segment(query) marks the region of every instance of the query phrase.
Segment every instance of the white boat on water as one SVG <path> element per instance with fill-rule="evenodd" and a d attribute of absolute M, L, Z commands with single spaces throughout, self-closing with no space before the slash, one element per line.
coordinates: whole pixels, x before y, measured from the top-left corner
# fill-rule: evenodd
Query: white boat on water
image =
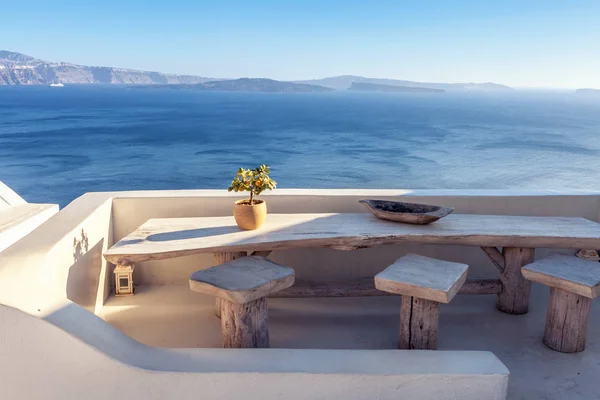
<path fill-rule="evenodd" d="M 52 87 L 64 87 L 64 84 L 60 83 L 53 83 L 48 86 Z"/>

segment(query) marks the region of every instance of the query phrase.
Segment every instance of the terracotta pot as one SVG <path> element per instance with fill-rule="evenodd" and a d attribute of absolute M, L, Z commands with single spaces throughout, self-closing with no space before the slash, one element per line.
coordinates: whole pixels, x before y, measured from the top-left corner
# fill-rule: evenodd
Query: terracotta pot
<path fill-rule="evenodd" d="M 248 230 L 252 230 L 260 228 L 265 223 L 267 211 L 266 202 L 262 200 L 254 200 L 254 204 L 250 205 L 247 200 L 239 200 L 234 203 L 233 209 L 233 213 L 236 223 L 241 229 Z"/>

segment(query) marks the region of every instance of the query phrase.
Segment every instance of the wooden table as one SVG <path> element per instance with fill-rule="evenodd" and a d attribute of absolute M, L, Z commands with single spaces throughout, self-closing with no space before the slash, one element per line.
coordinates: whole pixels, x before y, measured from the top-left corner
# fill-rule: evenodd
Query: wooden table
<path fill-rule="evenodd" d="M 337 214 L 270 214 L 265 225 L 257 231 L 242 231 L 236 225 L 232 217 L 216 217 L 151 219 L 110 248 L 104 255 L 106 260 L 116 265 L 131 265 L 138 262 L 165 259 L 201 253 L 214 253 L 218 264 L 251 254 L 267 255 L 270 251 L 280 249 L 320 247 L 349 250 L 393 244 L 419 244 L 464 245 L 481 247 L 491 259 L 500 272 L 500 282 L 471 282 L 464 292 L 471 293 L 498 293 L 497 308 L 504 312 L 514 314 L 528 313 L 530 283 L 521 276 L 521 267 L 533 261 L 535 248 L 600 248 L 600 224 L 581 218 L 511 216 L 453 214 L 432 224 L 423 226 L 402 224 L 380 220 L 367 213 L 353 214 L 341 213 Z M 379 294 L 366 282 L 350 287 L 332 289 L 342 295 Z M 313 295 L 328 289 L 300 288 L 291 288 L 291 297 Z"/>

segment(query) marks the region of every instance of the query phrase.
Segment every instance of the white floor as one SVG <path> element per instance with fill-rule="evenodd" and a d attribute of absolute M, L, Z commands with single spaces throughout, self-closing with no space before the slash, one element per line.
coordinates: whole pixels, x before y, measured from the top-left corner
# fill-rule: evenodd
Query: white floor
<path fill-rule="evenodd" d="M 495 295 L 457 296 L 450 305 L 442 305 L 438 343 L 438 349 L 487 350 L 494 352 L 510 369 L 509 399 L 600 399 L 600 304 L 595 304 L 592 310 L 586 351 L 578 354 L 562 354 L 546 348 L 542 343 L 548 288 L 534 286 L 530 313 L 523 316 L 507 315 L 495 310 Z M 269 299 L 270 337 L 271 347 L 295 348 L 358 349 L 377 349 L 396 348 L 399 322 L 399 299 L 394 297 L 326 299 Z M 135 297 L 111 297 L 103 309 L 103 318 L 136 340 L 152 346 L 188 348 L 195 347 L 221 347 L 220 320 L 214 316 L 214 299 L 190 291 L 187 285 L 137 287 Z"/>

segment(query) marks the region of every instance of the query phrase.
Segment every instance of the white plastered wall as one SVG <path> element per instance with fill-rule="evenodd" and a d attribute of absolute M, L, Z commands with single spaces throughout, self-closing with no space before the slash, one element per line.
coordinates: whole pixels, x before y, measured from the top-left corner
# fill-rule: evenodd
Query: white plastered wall
<path fill-rule="evenodd" d="M 105 342 L 93 341 L 100 344 L 111 344 L 111 353 L 127 356 L 129 363 L 120 362 L 52 325 L 15 309 L 0 306 L 0 378 L 3 399 L 52 400 L 77 399 L 100 400 L 121 398 L 132 399 L 218 399 L 279 400 L 332 399 L 359 400 L 426 399 L 505 400 L 508 381 L 508 369 L 490 352 L 467 352 L 457 351 L 423 352 L 391 350 L 387 351 L 252 349 L 196 349 L 174 350 L 151 348 L 132 342 L 110 327 L 100 328 Z M 80 323 L 88 323 L 88 329 L 99 328 L 85 316 Z"/>
<path fill-rule="evenodd" d="M 274 370 L 236 371 L 234 366 L 249 360 L 244 354 L 205 349 L 166 350 L 147 347 L 129 338 L 94 315 L 101 307 L 111 288 L 111 270 L 101 257 L 103 251 L 149 218 L 221 215 L 229 215 L 234 197 L 219 191 L 162 191 L 150 192 L 89 193 L 76 200 L 33 232 L 0 255 L 0 358 L 12 360 L 0 367 L 1 386 L 6 393 L 23 393 L 27 399 L 81 397 L 82 390 L 89 390 L 93 398 L 116 397 L 118 389 L 133 398 L 164 398 L 166 392 L 183 399 L 217 394 L 221 398 L 279 398 L 290 393 L 299 398 L 397 398 L 399 387 L 443 400 L 441 388 L 448 388 L 449 397 L 463 392 L 462 398 L 505 398 L 506 372 L 489 353 L 455 352 L 456 357 L 434 360 L 423 358 L 428 366 L 439 365 L 450 369 L 420 370 L 426 377 L 398 370 L 382 371 L 354 370 L 347 374 L 336 374 L 331 371 L 346 371 L 347 360 L 342 353 L 324 350 L 320 357 L 335 360 L 328 374 L 318 370 L 319 362 L 307 362 L 306 350 L 293 351 L 297 358 L 272 352 L 253 352 L 251 360 L 259 365 L 269 365 L 278 359 L 285 359 L 292 371 L 284 374 Z M 365 212 L 356 201 L 361 198 L 390 198 L 455 206 L 457 212 L 526 215 L 554 215 L 582 217 L 599 220 L 598 193 L 517 193 L 507 192 L 419 191 L 281 190 L 266 197 L 270 212 Z M 299 250 L 303 253 L 279 252 L 273 254 L 276 260 L 297 267 L 299 276 L 323 280 L 370 275 L 407 250 L 399 245 L 346 253 L 325 249 Z M 190 271 L 212 265 L 212 257 L 207 255 L 139 265 L 136 278 L 145 285 L 185 281 Z M 417 247 L 409 250 L 473 264 L 476 275 L 484 276 L 495 273 L 480 249 L 444 246 Z M 483 360 L 494 367 L 492 374 L 479 374 Z M 466 365 L 477 366 L 475 370 L 460 370 Z M 210 369 L 221 364 L 222 370 Z M 409 364 L 418 366 L 419 359 Z"/>

